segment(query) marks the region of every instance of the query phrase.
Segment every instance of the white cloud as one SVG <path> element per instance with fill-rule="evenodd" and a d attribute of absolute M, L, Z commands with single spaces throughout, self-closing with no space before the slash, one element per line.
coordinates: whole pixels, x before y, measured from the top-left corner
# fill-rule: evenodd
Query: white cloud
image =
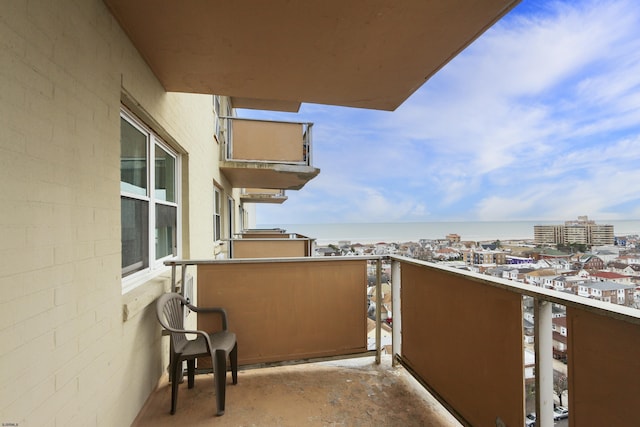
<path fill-rule="evenodd" d="M 635 1 L 591 0 L 535 3 L 525 1 L 437 74 L 394 113 L 306 105 L 297 120 L 314 120 L 315 162 L 322 174 L 282 206 L 282 211 L 293 210 L 291 222 L 435 220 L 464 219 L 468 220 L 569 218 L 584 214 L 624 218 L 640 216 L 640 193 L 637 166 L 640 161 L 640 12 Z"/>

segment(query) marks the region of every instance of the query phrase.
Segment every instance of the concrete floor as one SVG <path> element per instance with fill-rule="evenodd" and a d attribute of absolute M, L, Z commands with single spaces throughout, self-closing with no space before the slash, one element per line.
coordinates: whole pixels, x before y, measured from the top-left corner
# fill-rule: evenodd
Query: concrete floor
<path fill-rule="evenodd" d="M 197 376 L 195 387 L 189 390 L 185 381 L 180 387 L 176 415 L 170 415 L 170 387 L 165 378 L 151 397 L 133 424 L 138 427 L 171 425 L 192 426 L 208 425 L 225 426 L 409 426 L 460 426 L 458 422 L 401 367 L 391 367 L 391 359 L 383 359 L 382 365 L 376 365 L 372 357 L 358 359 L 247 370 L 240 371 L 237 385 L 232 385 L 229 373 L 226 397 L 226 413 L 220 417 L 215 417 L 215 396 L 212 374 Z"/>

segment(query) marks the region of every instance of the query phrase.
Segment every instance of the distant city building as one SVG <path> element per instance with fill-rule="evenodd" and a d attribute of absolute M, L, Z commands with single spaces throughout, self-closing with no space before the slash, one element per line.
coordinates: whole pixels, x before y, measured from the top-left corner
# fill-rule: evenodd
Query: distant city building
<path fill-rule="evenodd" d="M 447 240 L 452 243 L 460 243 L 461 239 L 460 235 L 456 234 L 448 234 L 446 237 Z"/>
<path fill-rule="evenodd" d="M 464 262 L 468 265 L 473 265 L 492 264 L 501 265 L 506 264 L 506 253 L 502 251 L 488 250 L 476 250 L 472 249 L 470 250 L 463 250 L 462 254 Z"/>
<path fill-rule="evenodd" d="M 614 245 L 614 232 L 613 225 L 603 224 L 596 224 L 594 220 L 589 220 L 587 216 L 579 216 L 577 220 L 566 221 L 564 225 L 534 225 L 534 238 L 535 244 L 541 245 L 550 244 L 571 244 L 600 245 Z"/>

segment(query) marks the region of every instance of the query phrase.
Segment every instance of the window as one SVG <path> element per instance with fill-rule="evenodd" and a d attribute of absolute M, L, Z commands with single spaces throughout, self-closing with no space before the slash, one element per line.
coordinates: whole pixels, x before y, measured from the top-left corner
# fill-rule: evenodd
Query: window
<path fill-rule="evenodd" d="M 137 277 L 163 267 L 163 260 L 177 255 L 178 241 L 178 155 L 162 142 L 160 138 L 123 110 L 121 117 L 121 228 L 122 254 L 122 278 Z"/>
<path fill-rule="evenodd" d="M 215 127 L 215 137 L 217 142 L 221 142 L 221 121 L 220 117 L 221 113 L 221 103 L 219 95 L 214 95 L 213 98 L 214 119 Z"/>
<path fill-rule="evenodd" d="M 221 235 L 221 194 L 219 189 L 214 186 L 214 193 L 213 210 L 214 214 L 213 219 L 213 238 L 214 242 L 221 240 L 222 236 Z"/>

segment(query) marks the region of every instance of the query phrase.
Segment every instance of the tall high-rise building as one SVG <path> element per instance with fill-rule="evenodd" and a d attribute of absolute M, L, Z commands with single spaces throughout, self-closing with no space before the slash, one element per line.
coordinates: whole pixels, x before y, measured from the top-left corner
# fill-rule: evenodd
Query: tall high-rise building
<path fill-rule="evenodd" d="M 571 244 L 573 243 L 591 245 L 614 245 L 614 234 L 613 225 L 607 224 L 596 224 L 594 220 L 589 220 L 587 216 L 579 216 L 577 220 L 565 221 L 564 225 L 534 225 L 534 239 L 535 243 L 540 245 L 549 244 Z"/>

